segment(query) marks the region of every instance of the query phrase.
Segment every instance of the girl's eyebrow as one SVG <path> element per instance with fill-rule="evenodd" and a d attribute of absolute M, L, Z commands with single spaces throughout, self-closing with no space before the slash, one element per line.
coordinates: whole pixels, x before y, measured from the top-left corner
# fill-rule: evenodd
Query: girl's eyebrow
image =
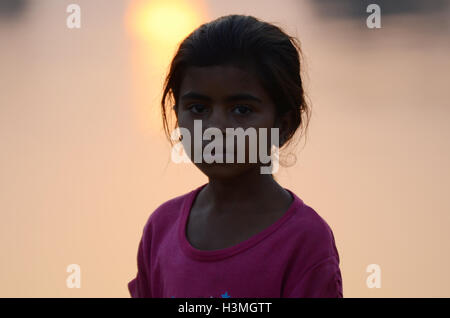
<path fill-rule="evenodd" d="M 263 103 L 261 99 L 253 95 L 246 93 L 237 93 L 239 94 L 235 94 L 228 96 L 224 99 L 226 102 L 241 101 L 243 100 L 254 101 L 261 103 Z M 183 100 L 188 99 L 194 99 L 199 100 L 210 101 L 213 99 L 212 98 L 206 95 L 205 95 L 191 91 L 181 96 L 182 101 Z"/>

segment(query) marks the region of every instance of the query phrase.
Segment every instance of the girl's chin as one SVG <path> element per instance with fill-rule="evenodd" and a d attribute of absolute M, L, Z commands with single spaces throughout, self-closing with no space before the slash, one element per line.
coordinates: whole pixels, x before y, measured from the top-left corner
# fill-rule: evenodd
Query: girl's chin
<path fill-rule="evenodd" d="M 212 164 L 222 164 L 226 162 L 226 155 L 222 154 L 213 155 L 209 155 L 205 154 L 203 157 L 203 163 L 208 164 L 210 161 L 211 163 Z M 220 162 L 221 161 L 223 162 Z"/>
<path fill-rule="evenodd" d="M 204 162 L 199 164 L 197 163 L 196 165 L 204 174 L 210 178 L 230 178 L 237 177 L 243 173 L 243 172 L 247 170 L 252 167 L 247 164 L 242 164 L 232 163 L 234 164 L 226 163 L 211 163 L 209 164 Z"/>

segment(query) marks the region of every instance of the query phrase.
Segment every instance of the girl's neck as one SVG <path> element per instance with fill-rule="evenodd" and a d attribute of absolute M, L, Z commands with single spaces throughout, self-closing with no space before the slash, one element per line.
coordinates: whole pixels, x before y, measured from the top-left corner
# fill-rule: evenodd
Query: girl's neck
<path fill-rule="evenodd" d="M 292 202 L 290 194 L 275 181 L 272 175 L 268 174 L 260 174 L 259 168 L 254 170 L 252 169 L 243 175 L 236 178 L 226 179 L 214 179 L 210 178 L 208 184 L 203 190 L 203 195 L 204 201 L 208 206 L 219 214 L 225 213 L 232 214 L 234 210 L 237 213 L 243 213 L 242 210 L 247 211 L 246 213 L 261 209 L 269 211 L 276 209 L 280 206 L 285 206 L 287 202 Z"/>

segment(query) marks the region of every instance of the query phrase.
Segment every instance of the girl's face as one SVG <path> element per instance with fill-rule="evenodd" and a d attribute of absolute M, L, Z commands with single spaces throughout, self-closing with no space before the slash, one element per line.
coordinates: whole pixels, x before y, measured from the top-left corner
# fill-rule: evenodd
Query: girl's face
<path fill-rule="evenodd" d="M 223 132 L 225 146 L 226 128 L 241 128 L 245 130 L 250 127 L 255 128 L 259 137 L 259 128 L 266 128 L 268 144 L 264 154 L 270 154 L 270 142 L 271 138 L 270 129 L 276 126 L 276 106 L 266 93 L 256 77 L 252 73 L 231 65 L 220 65 L 205 67 L 191 67 L 186 70 L 185 75 L 181 83 L 179 96 L 176 97 L 177 103 L 175 108 L 179 127 L 188 129 L 191 136 L 191 161 L 210 178 L 229 178 L 236 177 L 251 169 L 260 167 L 259 156 L 256 163 L 249 163 L 249 140 L 246 136 L 245 149 L 245 163 L 237 163 L 236 154 L 233 163 L 225 163 L 225 156 L 222 163 L 207 163 L 203 161 L 199 163 L 194 163 L 194 120 L 202 120 L 202 135 L 207 128 L 214 127 L 219 129 Z M 202 145 L 202 150 L 211 140 L 195 140 Z M 234 154 L 237 152 L 237 140 L 235 139 L 235 145 Z M 257 146 L 258 155 L 260 150 Z"/>

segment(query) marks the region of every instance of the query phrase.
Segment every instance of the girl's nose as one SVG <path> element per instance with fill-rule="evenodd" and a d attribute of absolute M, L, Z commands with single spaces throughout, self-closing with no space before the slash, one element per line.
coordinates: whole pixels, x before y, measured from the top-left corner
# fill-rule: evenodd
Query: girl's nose
<path fill-rule="evenodd" d="M 218 129 L 221 130 L 221 131 L 224 136 L 226 132 L 226 128 L 231 128 L 229 121 L 229 117 L 224 108 L 217 105 L 212 107 L 213 110 L 210 116 L 206 119 L 206 123 L 204 123 L 204 125 L 205 129 L 213 127 Z"/>

